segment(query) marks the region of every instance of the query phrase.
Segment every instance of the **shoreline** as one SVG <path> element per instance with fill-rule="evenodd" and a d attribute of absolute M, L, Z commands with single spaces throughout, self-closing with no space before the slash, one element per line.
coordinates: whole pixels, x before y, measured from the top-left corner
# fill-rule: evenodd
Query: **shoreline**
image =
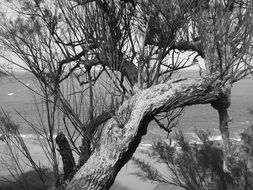
<path fill-rule="evenodd" d="M 114 183 L 110 190 L 133 190 L 137 189 L 154 190 L 158 190 L 156 189 L 163 190 L 168 189 L 168 185 L 162 184 L 156 184 L 142 181 L 141 179 L 134 175 L 133 174 L 136 170 L 136 169 L 131 160 L 120 170 L 120 171 L 116 178 Z M 24 140 L 30 152 L 32 157 L 37 164 L 43 167 L 47 168 L 51 168 L 48 160 L 45 155 L 41 146 L 37 139 L 39 137 L 35 138 L 36 135 L 24 135 L 23 133 Z M 150 160 L 147 155 L 144 154 L 143 151 L 147 150 L 152 146 L 151 143 L 143 142 L 141 142 L 141 143 L 134 154 L 135 157 L 142 159 Z M 1 170 L 0 171 L 0 177 L 7 177 L 10 175 L 9 174 L 8 170 L 4 167 L 2 163 L 0 165 Z M 0 142 L 0 149 L 3 150 L 6 150 L 5 143 L 1 141 Z M 58 157 L 60 161 L 59 166 L 60 170 L 62 170 L 62 166 L 61 159 L 59 154 L 58 152 Z M 217 137 L 212 138 L 212 140 L 217 141 L 219 141 L 221 137 L 219 136 L 215 136 Z M 24 170 L 27 171 L 31 170 L 33 168 L 29 168 L 26 164 L 26 166 L 24 166 Z M 4 155 L 3 151 L 1 151 L 0 153 L 1 161 Z M 78 158 L 76 154 L 75 157 L 74 155 L 76 162 Z M 197 143 L 193 139 L 191 143 Z M 18 158 L 22 159 L 22 156 Z M 171 185 L 169 189 L 172 189 Z M 238 139 L 234 140 L 238 141 Z"/>

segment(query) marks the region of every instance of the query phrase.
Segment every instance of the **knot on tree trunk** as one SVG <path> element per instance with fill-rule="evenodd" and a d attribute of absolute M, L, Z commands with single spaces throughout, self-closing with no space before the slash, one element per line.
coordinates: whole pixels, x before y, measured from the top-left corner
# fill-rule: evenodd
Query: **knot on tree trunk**
<path fill-rule="evenodd" d="M 219 110 L 224 109 L 228 109 L 230 107 L 231 103 L 231 87 L 229 86 L 225 87 L 224 88 L 220 94 L 220 97 L 216 100 L 211 103 L 211 105 L 214 109 Z"/>
<path fill-rule="evenodd" d="M 55 140 L 59 148 L 59 152 L 62 158 L 64 174 L 64 180 L 68 180 L 72 179 L 73 176 L 75 172 L 75 163 L 71 148 L 67 139 L 65 135 L 62 132 L 58 134 Z"/>

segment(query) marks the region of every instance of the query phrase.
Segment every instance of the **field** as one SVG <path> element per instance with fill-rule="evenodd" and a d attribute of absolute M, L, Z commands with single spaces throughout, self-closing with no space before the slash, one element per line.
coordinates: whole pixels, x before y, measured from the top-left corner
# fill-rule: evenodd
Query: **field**
<path fill-rule="evenodd" d="M 29 74 L 25 73 L 18 73 L 17 76 L 24 84 L 24 86 L 11 77 L 4 77 L 0 78 L 0 105 L 2 109 L 9 112 L 13 120 L 20 125 L 21 132 L 26 139 L 36 160 L 41 162 L 42 164 L 47 165 L 46 157 L 42 155 L 42 151 L 39 146 L 33 138 L 33 131 L 28 127 L 26 123 L 17 113 L 17 111 L 34 123 L 38 122 L 37 121 L 36 107 L 34 105 L 34 100 L 32 95 L 27 86 L 34 88 L 36 88 L 33 77 Z M 253 123 L 253 116 L 249 113 L 250 109 L 253 109 L 253 78 L 247 78 L 235 84 L 232 91 L 232 104 L 229 110 L 229 114 L 233 117 L 233 121 L 230 124 L 231 137 L 239 139 L 239 133 Z M 218 113 L 209 105 L 197 105 L 186 109 L 179 123 L 178 129 L 180 129 L 188 136 L 190 140 L 196 140 L 196 136 L 194 133 L 195 128 L 200 129 L 210 129 L 216 139 L 220 138 L 218 128 Z M 120 189 L 145 189 L 149 190 L 154 189 L 155 185 L 141 182 L 134 176 L 129 174 L 134 170 L 132 164 L 127 164 L 122 170 L 118 176 L 116 181 L 122 186 Z M 166 138 L 167 135 L 152 122 L 149 127 L 149 132 L 144 138 L 140 146 L 139 150 L 149 147 L 153 140 L 160 138 Z M 6 175 L 8 172 L 1 167 L 0 175 Z M 183 74 L 191 77 L 195 74 L 190 71 Z M 0 147 L 4 148 L 4 143 L 0 141 Z M 114 187 L 111 189 L 118 189 L 120 186 Z M 139 152 L 136 156 L 142 156 Z M 128 188 L 123 188 L 124 186 Z"/>

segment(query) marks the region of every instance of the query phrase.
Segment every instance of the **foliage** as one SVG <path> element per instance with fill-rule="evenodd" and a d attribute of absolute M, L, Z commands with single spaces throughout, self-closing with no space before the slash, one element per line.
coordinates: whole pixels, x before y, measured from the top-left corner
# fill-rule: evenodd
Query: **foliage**
<path fill-rule="evenodd" d="M 234 142 L 232 147 L 233 151 L 229 159 L 228 166 L 231 173 L 224 172 L 222 167 L 223 161 L 223 154 L 221 145 L 219 141 L 214 141 L 210 140 L 210 134 L 202 131 L 196 131 L 200 141 L 199 143 L 189 143 L 185 138 L 182 132 L 176 133 L 176 143 L 172 145 L 162 141 L 158 141 L 153 144 L 151 152 L 147 154 L 159 164 L 160 171 L 156 167 L 143 160 L 136 158 L 133 159 L 134 163 L 140 170 L 135 174 L 144 180 L 148 180 L 153 182 L 157 182 L 174 185 L 189 190 L 223 190 L 227 189 L 232 190 L 239 190 L 252 189 L 253 185 L 253 169 L 252 171 L 253 158 L 250 154 L 249 148 L 252 149 L 249 145 L 253 142 L 252 133 L 253 126 L 252 126 L 242 134 L 242 142 Z M 167 172 L 161 169 L 165 164 Z"/>
<path fill-rule="evenodd" d="M 0 189 L 3 190 L 44 190 L 48 189 L 53 185 L 54 181 L 54 179 L 53 172 L 48 169 L 46 169 L 42 168 L 42 170 L 45 174 L 45 181 L 41 181 L 40 177 L 39 177 L 37 172 L 33 170 L 28 171 L 21 175 L 16 179 L 12 179 L 12 177 L 9 177 L 9 179 L 7 179 L 8 177 L 0 181 Z M 25 186 L 22 184 L 26 183 L 26 185 Z"/>
<path fill-rule="evenodd" d="M 3 184 L 3 186 L 6 186 L 9 188 L 12 186 L 19 186 L 19 188 L 28 190 L 37 188 L 39 185 L 43 188 L 48 185 L 48 181 L 51 176 L 49 178 L 49 173 L 55 173 L 50 171 L 47 169 L 41 168 L 33 159 L 27 146 L 23 138 L 20 133 L 19 129 L 19 125 L 15 124 L 10 117 L 6 112 L 2 111 L 0 114 L 0 125 L 1 139 L 5 144 L 6 151 L 2 150 L 3 156 L 1 156 L 1 164 L 3 164 L 9 172 L 10 176 L 9 175 L 9 179 L 3 176 L 1 181 Z M 27 172 L 27 166 L 33 169 L 33 171 Z M 33 178 L 33 180 L 30 179 Z M 2 188 L 6 189 L 3 187 Z"/>

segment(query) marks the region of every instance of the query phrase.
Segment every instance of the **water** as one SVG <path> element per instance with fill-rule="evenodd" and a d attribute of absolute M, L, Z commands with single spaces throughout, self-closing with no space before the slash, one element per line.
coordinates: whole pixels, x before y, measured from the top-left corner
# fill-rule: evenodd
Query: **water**
<path fill-rule="evenodd" d="M 11 77 L 0 78 L 0 105 L 2 109 L 10 113 L 13 120 L 20 125 L 21 133 L 25 135 L 33 134 L 33 131 L 19 115 L 18 113 L 22 114 L 26 118 L 34 123 L 38 123 L 38 116 L 36 107 L 34 105 L 34 97 L 31 92 L 26 86 L 36 89 L 38 88 L 32 75 L 25 73 L 18 73 L 17 77 L 25 84 L 23 85 Z M 232 91 L 232 103 L 229 109 L 229 115 L 233 117 L 233 121 L 229 123 L 230 131 L 232 137 L 236 138 L 241 131 L 253 123 L 253 116 L 249 113 L 250 109 L 253 109 L 253 78 L 247 78 L 234 84 Z M 212 108 L 211 105 L 195 105 L 187 108 L 180 120 L 179 124 L 176 130 L 180 129 L 187 135 L 194 137 L 194 133 L 195 129 L 210 129 L 214 136 L 219 135 L 218 124 L 218 112 Z M 149 132 L 144 138 L 143 143 L 149 143 L 158 138 L 166 138 L 167 134 L 162 130 L 152 121 L 149 126 Z M 187 71 L 182 74 L 183 76 L 192 77 L 197 73 L 192 71 Z M 42 101 L 39 96 L 36 96 L 36 102 Z"/>
<path fill-rule="evenodd" d="M 253 124 L 253 115 L 250 114 L 250 110 L 253 110 L 253 78 L 248 78 L 240 81 L 234 84 L 232 90 L 231 105 L 228 110 L 229 116 L 233 118 L 232 122 L 229 123 L 230 134 L 232 138 L 237 138 L 243 130 Z M 219 123 L 218 112 L 212 108 L 210 104 L 205 105 L 196 105 L 187 107 L 181 118 L 177 127 L 174 131 L 181 130 L 191 139 L 196 139 L 195 130 L 196 129 L 210 130 L 214 136 L 219 136 Z M 159 129 L 154 122 L 150 124 L 150 132 L 145 139 L 147 141 L 152 138 L 153 140 L 158 137 L 163 138 L 167 138 L 165 132 Z M 184 75 L 193 76 L 194 72 L 190 71 L 191 72 L 184 73 Z M 169 136 L 173 136 L 173 134 Z"/>

